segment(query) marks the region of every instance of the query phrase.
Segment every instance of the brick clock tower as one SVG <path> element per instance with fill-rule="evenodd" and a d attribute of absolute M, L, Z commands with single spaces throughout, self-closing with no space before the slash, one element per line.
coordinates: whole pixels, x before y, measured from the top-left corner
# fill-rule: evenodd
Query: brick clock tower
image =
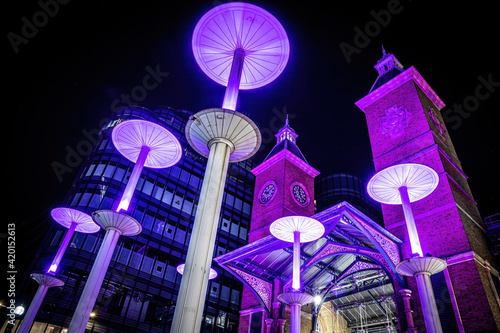
<path fill-rule="evenodd" d="M 309 165 L 307 161 L 296 144 L 296 140 L 298 136 L 290 126 L 287 119 L 285 125 L 276 135 L 277 143 L 262 163 L 251 171 L 256 177 L 251 221 L 249 235 L 249 244 L 270 235 L 269 227 L 271 223 L 281 217 L 294 215 L 311 216 L 315 214 L 314 193 L 314 178 L 320 173 Z M 261 306 L 258 301 L 250 290 L 245 286 L 243 290 L 241 313 L 248 313 L 253 308 Z M 273 303 L 273 317 L 278 318 L 281 304 L 274 298 Z M 248 332 L 249 323 L 240 318 L 240 325 L 239 332 Z M 275 288 L 281 289 L 281 281 L 275 280 Z"/>
<path fill-rule="evenodd" d="M 432 168 L 439 174 L 439 185 L 431 195 L 412 204 L 423 252 L 446 260 L 448 266 L 441 275 L 443 289 L 438 291 L 433 281 L 438 309 L 443 323 L 443 313 L 448 310 L 452 317 L 450 325 L 460 332 L 495 332 L 500 329 L 499 286 L 498 267 L 486 245 L 485 228 L 460 163 L 440 113 L 445 105 L 414 67 L 404 70 L 400 62 L 391 54 L 384 53 L 375 66 L 379 74 L 368 95 L 355 103 L 365 113 L 371 144 L 375 169 L 379 171 L 392 165 L 403 163 L 420 163 Z M 411 251 L 402 206 L 382 204 L 385 228 L 404 241 L 402 249 L 403 259 L 409 258 Z M 414 278 L 408 278 L 408 285 L 412 292 L 414 319 L 419 332 L 425 331 L 416 284 Z"/>
<path fill-rule="evenodd" d="M 249 244 L 264 237 L 270 235 L 269 228 L 270 224 L 279 218 L 293 215 L 310 216 L 314 215 L 314 178 L 320 173 L 309 165 L 296 144 L 297 134 L 289 125 L 287 119 L 284 127 L 276 134 L 277 142 L 275 146 L 263 162 L 251 172 L 256 176 L 255 185 L 254 204 L 252 210 L 252 215 L 249 236 Z"/>

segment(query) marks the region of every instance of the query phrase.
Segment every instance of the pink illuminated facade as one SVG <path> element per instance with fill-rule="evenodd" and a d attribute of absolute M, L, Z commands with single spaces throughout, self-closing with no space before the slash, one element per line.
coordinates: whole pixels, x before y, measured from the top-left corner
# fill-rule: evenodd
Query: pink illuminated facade
<path fill-rule="evenodd" d="M 500 328 L 500 309 L 494 279 L 498 280 L 499 270 L 486 244 L 485 227 L 467 182 L 467 177 L 460 163 L 439 111 L 444 107 L 444 103 L 413 66 L 405 70 L 393 55 L 384 53 L 383 57 L 376 66 L 379 75 L 369 94 L 355 103 L 365 113 L 376 172 L 400 163 L 418 163 L 433 169 L 439 177 L 439 184 L 429 196 L 412 204 L 423 253 L 444 259 L 448 266 L 437 278 L 447 285 L 443 294 L 449 295 L 448 306 L 452 308 L 452 320 L 447 323 L 459 332 L 492 331 Z M 384 227 L 403 241 L 402 250 L 403 259 L 409 258 L 412 252 L 401 207 L 389 204 L 382 204 Z M 422 327 L 423 319 L 414 278 L 408 278 L 409 288 L 414 291 L 411 296 L 415 303 L 414 322 L 417 327 Z"/>

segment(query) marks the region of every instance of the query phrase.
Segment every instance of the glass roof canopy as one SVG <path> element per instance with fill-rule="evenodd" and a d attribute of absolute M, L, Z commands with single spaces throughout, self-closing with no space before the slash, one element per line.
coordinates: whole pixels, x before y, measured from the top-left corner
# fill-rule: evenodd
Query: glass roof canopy
<path fill-rule="evenodd" d="M 301 245 L 301 279 L 304 291 L 314 295 L 321 295 L 324 306 L 329 307 L 333 305 L 352 327 L 356 327 L 359 310 L 358 306 L 362 303 L 366 318 L 375 323 L 384 321 L 389 311 L 395 312 L 393 302 L 384 302 L 394 291 L 393 283 L 398 283 L 401 289 L 406 287 L 401 276 L 396 272 L 395 267 L 401 260 L 400 246 L 402 241 L 377 224 L 346 201 L 327 209 L 311 217 L 323 223 L 326 231 L 324 237 L 312 242 Z M 274 289 L 274 281 L 279 280 L 283 286 L 283 292 L 290 291 L 292 280 L 292 243 L 284 242 L 270 235 L 266 237 L 214 259 L 219 265 L 235 276 L 254 293 L 268 315 L 272 312 L 272 302 L 280 292 Z"/>

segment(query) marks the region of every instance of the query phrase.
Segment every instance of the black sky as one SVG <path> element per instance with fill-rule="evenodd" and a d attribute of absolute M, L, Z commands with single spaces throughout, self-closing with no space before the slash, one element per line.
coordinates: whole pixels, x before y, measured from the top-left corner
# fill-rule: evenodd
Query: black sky
<path fill-rule="evenodd" d="M 381 56 L 381 44 L 407 68 L 414 65 L 446 105 L 462 104 L 467 97 L 475 95 L 480 76 L 498 83 L 467 119 L 460 117 L 461 123 L 448 123 L 448 129 L 483 217 L 499 212 L 499 139 L 500 73 L 498 65 L 498 13 L 494 3 L 418 1 L 400 0 L 398 11 L 348 63 L 339 46 L 343 42 L 354 45 L 355 27 L 364 30 L 367 23 L 374 20 L 373 14 L 393 5 L 395 1 L 328 1 L 257 1 L 251 2 L 270 11 L 282 22 L 290 38 L 291 56 L 284 73 L 271 84 L 253 91 L 241 91 L 238 109 L 250 115 L 267 134 L 282 125 L 279 115 L 285 110 L 290 114 L 290 124 L 299 135 L 298 144 L 311 165 L 323 173 L 350 172 L 367 180 L 373 173 L 373 164 L 364 114 L 353 104 L 367 94 L 377 75 L 373 66 Z M 3 162 L 9 166 L 9 172 L 3 174 L 8 181 L 2 193 L 7 219 L 17 222 L 29 221 L 60 203 L 79 169 L 63 175 L 63 182 L 59 181 L 52 168 L 53 161 L 66 164 L 67 147 L 76 150 L 88 138 L 81 132 L 97 130 L 100 121 L 110 115 L 112 102 L 141 84 L 148 66 L 169 74 L 137 104 L 149 108 L 162 105 L 194 111 L 220 106 L 225 89 L 204 75 L 195 62 L 190 48 L 191 34 L 198 19 L 219 1 L 104 1 L 71 1 L 60 5 L 56 12 L 15 52 L 8 38 L 9 33 L 21 35 L 26 20 L 33 22 L 33 15 L 42 20 L 40 2 L 9 3 L 4 35 L 7 97 L 8 107 L 4 108 L 5 148 Z M 273 145 L 265 136 L 264 149 L 256 158 L 261 160 Z"/>

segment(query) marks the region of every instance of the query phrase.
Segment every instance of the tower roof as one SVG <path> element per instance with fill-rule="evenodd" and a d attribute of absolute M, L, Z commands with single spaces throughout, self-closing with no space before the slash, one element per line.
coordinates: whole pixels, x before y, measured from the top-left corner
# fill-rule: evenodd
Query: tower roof
<path fill-rule="evenodd" d="M 378 71 L 379 75 L 370 90 L 370 93 L 376 89 L 389 81 L 398 75 L 403 72 L 403 66 L 396 58 L 392 53 L 387 53 L 382 45 L 382 52 L 383 54 L 381 59 L 377 63 L 374 68 Z"/>
<path fill-rule="evenodd" d="M 304 162 L 308 163 L 304 156 L 300 150 L 296 143 L 296 139 L 298 136 L 293 129 L 289 125 L 288 114 L 284 126 L 278 132 L 275 136 L 277 138 L 277 142 L 271 151 L 264 160 L 264 162 L 281 151 L 285 149 L 291 152 Z"/>

